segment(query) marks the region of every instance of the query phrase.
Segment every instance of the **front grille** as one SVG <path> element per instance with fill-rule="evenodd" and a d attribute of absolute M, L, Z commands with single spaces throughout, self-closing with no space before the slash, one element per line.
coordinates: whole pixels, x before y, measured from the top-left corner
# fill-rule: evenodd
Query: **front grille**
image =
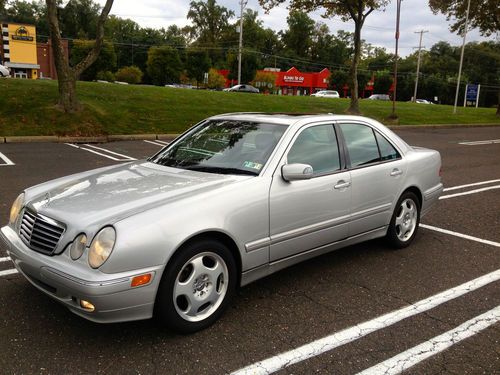
<path fill-rule="evenodd" d="M 33 213 L 26 209 L 23 215 L 20 230 L 20 236 L 27 246 L 28 246 L 33 250 L 41 253 L 50 255 L 54 252 L 61 237 L 65 229 L 64 226 L 51 219 L 38 214 Z"/>

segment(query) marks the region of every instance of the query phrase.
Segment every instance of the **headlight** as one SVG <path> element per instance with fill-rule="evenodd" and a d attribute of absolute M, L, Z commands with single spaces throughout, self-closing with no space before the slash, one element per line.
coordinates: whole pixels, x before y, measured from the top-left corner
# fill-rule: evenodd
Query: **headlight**
<path fill-rule="evenodd" d="M 9 223 L 13 224 L 15 223 L 20 212 L 23 206 L 25 197 L 24 193 L 21 193 L 16 199 L 13 204 L 10 211 Z"/>
<path fill-rule="evenodd" d="M 87 241 L 87 238 L 85 234 L 80 234 L 80 235 L 75 238 L 75 239 L 71 244 L 69 248 L 71 259 L 75 260 L 79 259 L 82 255 L 85 249 Z"/>
<path fill-rule="evenodd" d="M 97 234 L 92 242 L 89 253 L 89 263 L 92 268 L 98 268 L 107 260 L 111 253 L 113 249 L 115 243 L 116 237 L 116 233 L 113 227 L 105 227 Z"/>

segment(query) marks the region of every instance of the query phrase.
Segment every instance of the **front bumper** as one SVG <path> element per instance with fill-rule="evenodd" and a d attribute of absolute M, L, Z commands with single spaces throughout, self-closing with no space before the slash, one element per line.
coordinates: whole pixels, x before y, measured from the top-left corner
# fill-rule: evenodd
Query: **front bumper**
<path fill-rule="evenodd" d="M 11 227 L 6 226 L 0 229 L 0 247 L 4 247 L 11 258 L 16 268 L 30 283 L 49 296 L 63 304 L 76 314 L 95 322 L 106 323 L 145 319 L 152 317 L 156 294 L 164 266 L 157 266 L 114 274 L 106 274 L 88 267 L 88 270 L 77 266 L 69 257 L 61 255 L 55 256 L 47 256 L 36 252 L 28 248 Z M 130 286 L 132 277 L 147 273 L 152 273 L 152 279 L 149 284 L 134 288 Z M 91 313 L 80 307 L 80 300 L 90 301 L 96 309 Z"/>

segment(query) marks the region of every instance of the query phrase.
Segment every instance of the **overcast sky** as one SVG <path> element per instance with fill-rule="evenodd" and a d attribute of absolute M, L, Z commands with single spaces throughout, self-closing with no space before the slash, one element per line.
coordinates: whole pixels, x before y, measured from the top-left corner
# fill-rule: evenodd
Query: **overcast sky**
<path fill-rule="evenodd" d="M 448 41 L 453 45 L 461 45 L 461 38 L 449 31 L 449 24 L 443 15 L 433 15 L 428 6 L 428 0 L 403 0 L 402 5 L 401 22 L 400 55 L 406 56 L 414 51 L 413 47 L 418 47 L 419 36 L 415 31 L 426 30 L 430 32 L 424 35 L 423 45 L 428 48 L 440 40 Z M 141 0 L 115 0 L 111 13 L 124 18 L 130 18 L 143 27 L 166 28 L 173 24 L 180 26 L 188 25 L 190 21 L 186 17 L 189 7 L 190 0 Z M 394 52 L 394 36 L 396 13 L 396 1 L 393 0 L 384 12 L 377 11 L 368 16 L 362 32 L 362 38 L 376 46 L 383 46 L 390 52 Z M 247 7 L 257 11 L 265 26 L 277 31 L 287 29 L 286 20 L 288 13 L 286 5 L 282 5 L 272 10 L 269 14 L 265 14 L 257 0 L 248 0 Z M 325 23 L 334 34 L 337 30 L 354 31 L 352 22 L 343 23 L 339 18 L 329 19 L 320 18 L 320 13 L 309 14 L 314 19 Z M 239 17 L 239 0 L 218 0 L 217 3 L 233 10 Z M 495 34 L 489 38 L 481 37 L 476 29 L 467 34 L 467 41 L 478 41 L 499 38 Z M 99 3 L 104 4 L 105 0 L 98 0 Z"/>

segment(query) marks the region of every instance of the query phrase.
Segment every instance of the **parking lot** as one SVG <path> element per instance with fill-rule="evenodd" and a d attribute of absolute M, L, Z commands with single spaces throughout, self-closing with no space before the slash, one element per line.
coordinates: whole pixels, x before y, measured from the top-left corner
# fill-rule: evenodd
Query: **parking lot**
<path fill-rule="evenodd" d="M 410 374 L 491 374 L 500 372 L 500 197 L 500 127 L 479 128 L 421 129 L 401 129 L 396 132 L 410 144 L 440 150 L 443 161 L 442 177 L 446 189 L 437 207 L 425 217 L 415 242 L 407 249 L 394 251 L 378 240 L 349 247 L 299 264 L 242 288 L 221 320 L 207 330 L 189 336 L 181 336 L 159 328 L 154 320 L 106 325 L 100 325 L 80 318 L 37 290 L 16 272 L 5 252 L 0 252 L 0 366 L 2 373 L 151 373 L 194 374 L 249 373 L 310 374 L 397 373 L 411 365 Z M 147 157 L 158 151 L 165 145 L 164 141 L 143 140 L 100 144 L 30 143 L 0 144 L 0 223 L 7 224 L 10 205 L 22 189 L 47 180 L 90 169 Z"/>

